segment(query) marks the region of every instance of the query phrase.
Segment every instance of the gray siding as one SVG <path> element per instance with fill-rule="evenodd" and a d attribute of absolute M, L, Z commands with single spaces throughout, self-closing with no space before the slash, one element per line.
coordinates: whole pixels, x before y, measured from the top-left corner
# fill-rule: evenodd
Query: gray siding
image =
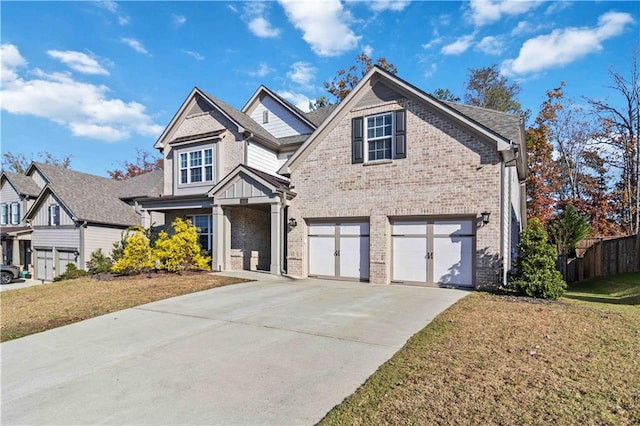
<path fill-rule="evenodd" d="M 295 115 L 281 104 L 269 96 L 265 96 L 257 105 L 254 110 L 250 112 L 250 117 L 259 124 L 271 134 L 277 138 L 302 134 L 307 134 L 313 131 L 309 126 L 305 124 Z M 263 115 L 264 111 L 268 111 L 268 123 L 263 123 Z"/>
<path fill-rule="evenodd" d="M 79 249 L 80 245 L 80 233 L 78 228 L 61 228 L 52 227 L 48 228 L 35 228 L 32 235 L 32 247 L 54 247 L 75 248 Z"/>
<path fill-rule="evenodd" d="M 359 108 L 390 101 L 398 100 L 402 99 L 402 96 L 383 83 L 376 83 L 359 101 L 354 108 Z"/>
<path fill-rule="evenodd" d="M 46 185 L 47 182 L 38 170 L 34 169 L 34 170 L 30 176 L 39 187 L 42 188 Z"/>
<path fill-rule="evenodd" d="M 276 174 L 278 169 L 286 162 L 286 158 L 279 158 L 277 153 L 254 142 L 249 142 L 247 150 L 247 165 L 251 167 L 265 171 L 269 173 Z"/>
<path fill-rule="evenodd" d="M 104 254 L 110 256 L 113 247 L 113 243 L 120 241 L 123 229 L 94 226 L 89 225 L 84 231 L 84 265 L 79 265 L 82 269 L 86 269 L 86 263 L 90 258 L 93 252 L 100 248 Z"/>
<path fill-rule="evenodd" d="M 5 203 L 9 204 L 13 202 L 17 202 L 20 201 L 20 195 L 16 192 L 14 188 L 9 182 L 5 180 L 0 191 L 0 203 Z"/>
<path fill-rule="evenodd" d="M 248 176 L 243 177 L 245 178 L 239 178 L 227 185 L 224 191 L 218 198 L 222 199 L 243 198 L 247 198 L 267 196 L 271 196 L 271 191 L 266 187 Z"/>
<path fill-rule="evenodd" d="M 49 206 L 55 204 L 60 206 L 60 226 L 69 225 L 75 225 L 70 215 L 58 201 L 57 199 L 50 194 L 48 194 L 40 205 L 34 217 L 33 224 L 35 226 L 49 226 Z"/>

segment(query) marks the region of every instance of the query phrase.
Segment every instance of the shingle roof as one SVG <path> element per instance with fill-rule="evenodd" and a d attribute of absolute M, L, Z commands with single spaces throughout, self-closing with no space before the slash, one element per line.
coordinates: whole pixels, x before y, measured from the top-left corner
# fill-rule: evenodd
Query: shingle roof
<path fill-rule="evenodd" d="M 123 180 L 118 182 L 118 191 L 117 195 L 122 199 L 128 199 L 132 198 L 157 196 L 163 193 L 164 179 L 164 170 L 155 170 L 141 175 Z"/>
<path fill-rule="evenodd" d="M 312 122 L 316 125 L 316 127 L 320 126 L 339 104 L 333 104 L 327 106 L 316 109 L 316 110 L 305 113 L 306 117 Z"/>
<path fill-rule="evenodd" d="M 2 172 L 15 188 L 19 194 L 33 197 L 37 197 L 41 190 L 41 188 L 36 184 L 34 180 L 29 177 L 22 174 L 18 174 L 10 172 Z"/>
<path fill-rule="evenodd" d="M 310 135 L 311 134 L 304 134 L 300 135 L 296 135 L 279 138 L 277 139 L 280 145 L 283 146 L 294 145 L 303 143 Z"/>
<path fill-rule="evenodd" d="M 233 120 L 252 133 L 268 141 L 278 145 L 278 140 L 251 118 L 232 106 L 200 89 L 198 90 L 216 105 Z"/>
<path fill-rule="evenodd" d="M 288 180 L 273 175 L 258 169 L 244 165 L 241 166 L 249 170 L 275 187 L 281 189 L 289 189 L 290 184 Z"/>
<path fill-rule="evenodd" d="M 498 134 L 516 143 L 524 143 L 520 139 L 520 116 L 484 108 L 445 101 L 443 103 L 447 105 Z"/>

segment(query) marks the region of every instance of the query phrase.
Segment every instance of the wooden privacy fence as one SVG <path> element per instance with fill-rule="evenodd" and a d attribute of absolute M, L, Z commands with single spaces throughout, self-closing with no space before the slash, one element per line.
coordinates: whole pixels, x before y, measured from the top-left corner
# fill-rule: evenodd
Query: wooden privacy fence
<path fill-rule="evenodd" d="M 607 276 L 627 272 L 640 272 L 638 244 L 637 234 L 623 237 L 588 238 L 581 241 L 576 250 L 577 257 L 569 259 L 565 256 L 560 256 L 556 264 L 557 268 L 568 283 L 598 276 Z"/>

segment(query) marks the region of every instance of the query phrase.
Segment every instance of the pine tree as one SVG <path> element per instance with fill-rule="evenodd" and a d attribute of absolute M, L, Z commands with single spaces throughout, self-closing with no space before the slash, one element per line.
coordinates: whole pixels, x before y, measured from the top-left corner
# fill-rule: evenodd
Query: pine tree
<path fill-rule="evenodd" d="M 528 296 L 555 300 L 562 296 L 566 288 L 566 284 L 562 278 L 560 272 L 556 270 L 555 265 L 557 254 L 556 248 L 548 242 L 548 237 L 541 221 L 536 218 L 531 219 L 527 228 L 522 234 L 520 243 L 518 244 L 519 255 L 515 263 L 516 271 L 509 280 L 509 287 Z"/>

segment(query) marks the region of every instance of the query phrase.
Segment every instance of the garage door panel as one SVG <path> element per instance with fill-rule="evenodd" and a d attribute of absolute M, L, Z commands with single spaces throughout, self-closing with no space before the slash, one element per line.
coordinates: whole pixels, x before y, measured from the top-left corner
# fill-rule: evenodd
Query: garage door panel
<path fill-rule="evenodd" d="M 402 222 L 397 222 L 392 225 L 392 234 L 397 235 L 426 235 L 427 231 L 427 225 L 425 221 L 404 221 Z"/>
<path fill-rule="evenodd" d="M 37 250 L 37 279 L 43 279 L 50 282 L 53 278 L 53 250 Z"/>
<path fill-rule="evenodd" d="M 351 235 L 360 236 L 369 235 L 369 223 L 345 223 L 339 225 L 340 231 L 340 235 Z"/>
<path fill-rule="evenodd" d="M 332 237 L 310 237 L 309 240 L 310 264 L 309 273 L 312 275 L 334 276 L 336 274 L 335 265 L 335 239 Z"/>
<path fill-rule="evenodd" d="M 471 286 L 473 282 L 472 275 L 473 241 L 473 237 L 453 237 L 449 238 L 434 238 L 433 242 L 434 246 L 433 253 L 433 279 L 435 283 Z"/>
<path fill-rule="evenodd" d="M 469 235 L 473 234 L 473 228 L 472 221 L 450 221 L 441 220 L 433 222 L 433 234 L 438 235 Z"/>
<path fill-rule="evenodd" d="M 393 237 L 393 281 L 420 282 L 427 282 L 427 264 L 426 260 L 427 250 L 427 238 L 422 238 Z"/>
<path fill-rule="evenodd" d="M 350 278 L 369 279 L 369 237 L 355 237 L 351 238 L 340 238 L 340 276 Z"/>
<path fill-rule="evenodd" d="M 316 223 L 308 225 L 308 231 L 309 235 L 335 235 L 335 224 L 323 223 Z"/>

